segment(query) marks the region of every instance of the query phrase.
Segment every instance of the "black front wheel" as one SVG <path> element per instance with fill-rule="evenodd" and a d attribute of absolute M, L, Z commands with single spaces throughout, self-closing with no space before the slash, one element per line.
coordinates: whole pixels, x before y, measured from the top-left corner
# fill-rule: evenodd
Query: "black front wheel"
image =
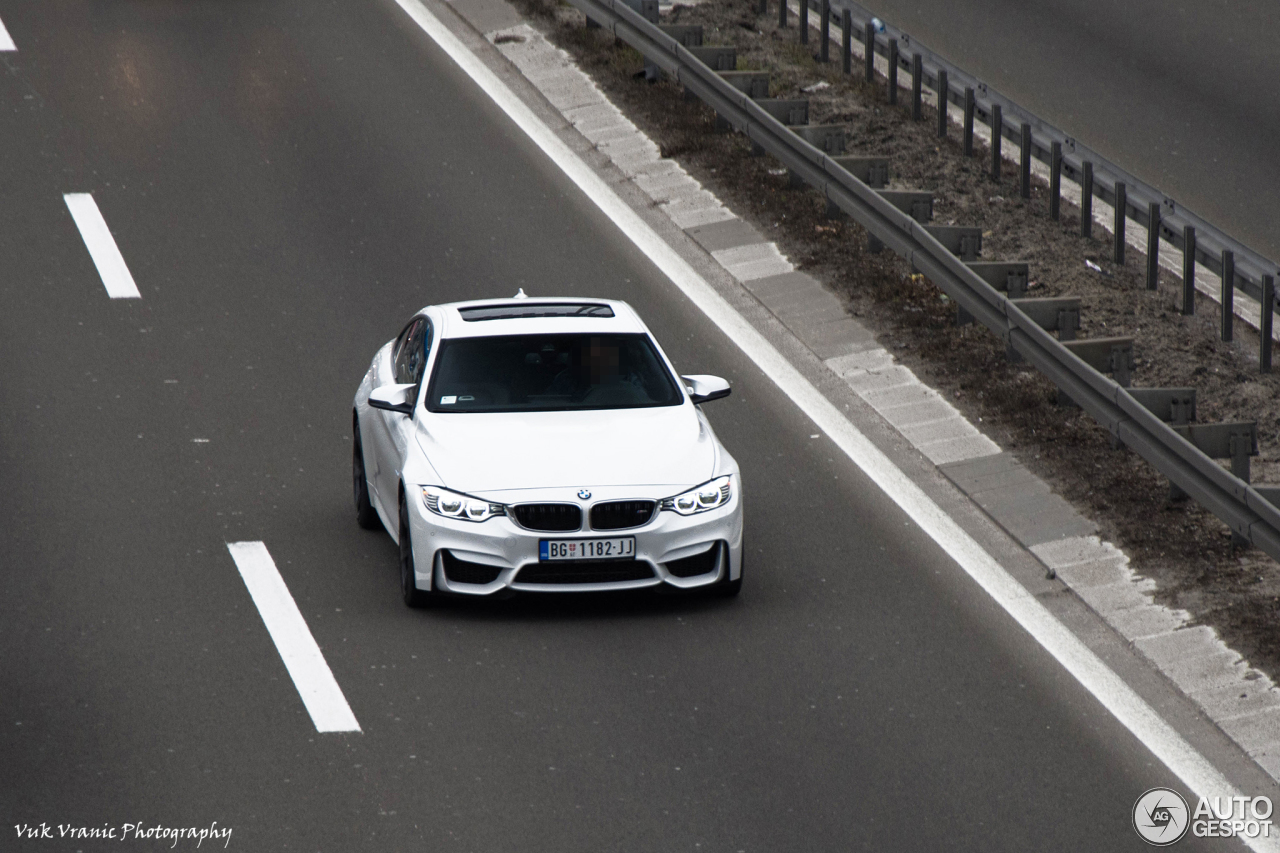
<path fill-rule="evenodd" d="M 401 590 L 404 603 L 411 608 L 421 608 L 430 604 L 433 596 L 430 592 L 417 588 L 415 578 L 415 565 L 409 516 L 405 495 L 402 493 L 400 497 L 399 524 L 399 561 Z"/>
<path fill-rule="evenodd" d="M 358 419 L 353 426 L 354 433 L 353 446 L 353 476 L 354 496 L 357 524 L 364 529 L 377 529 L 381 527 L 381 522 L 376 511 L 371 505 L 365 468 Z"/>

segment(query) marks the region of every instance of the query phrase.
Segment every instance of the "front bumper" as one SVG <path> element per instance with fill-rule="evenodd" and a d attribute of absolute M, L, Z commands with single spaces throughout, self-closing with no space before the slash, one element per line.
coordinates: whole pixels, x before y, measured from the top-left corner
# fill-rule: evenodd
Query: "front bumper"
<path fill-rule="evenodd" d="M 590 592 L 636 589 L 665 586 L 684 590 L 710 586 L 724 579 L 739 579 L 742 565 L 742 505 L 737 492 L 725 506 L 691 516 L 658 510 L 646 525 L 627 529 L 603 531 L 584 530 L 570 533 L 534 531 L 519 526 L 511 517 L 499 517 L 476 523 L 445 518 L 428 511 L 415 488 L 409 500 L 417 587 L 467 595 L 487 596 L 509 590 L 529 592 Z M 635 555 L 633 561 L 539 561 L 541 539 L 635 538 Z"/>

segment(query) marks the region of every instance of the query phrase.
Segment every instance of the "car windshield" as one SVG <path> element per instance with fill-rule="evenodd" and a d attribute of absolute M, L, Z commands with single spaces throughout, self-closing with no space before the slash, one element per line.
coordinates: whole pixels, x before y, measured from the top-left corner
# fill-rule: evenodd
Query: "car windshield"
<path fill-rule="evenodd" d="M 428 409 L 433 412 L 501 412 L 650 407 L 677 405 L 684 399 L 647 334 L 564 334 L 503 336 L 443 339 L 429 386 Z"/>

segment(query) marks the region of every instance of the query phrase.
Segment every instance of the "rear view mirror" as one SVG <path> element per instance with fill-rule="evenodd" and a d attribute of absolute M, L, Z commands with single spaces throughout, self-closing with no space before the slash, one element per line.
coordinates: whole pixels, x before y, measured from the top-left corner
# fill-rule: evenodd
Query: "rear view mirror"
<path fill-rule="evenodd" d="M 731 388 L 727 380 L 720 377 L 708 375 L 682 375 L 681 377 L 686 383 L 693 404 L 699 404 L 730 396 Z"/>
<path fill-rule="evenodd" d="M 417 386 L 412 384 L 388 384 L 374 390 L 369 394 L 368 403 L 372 408 L 396 412 L 407 415 L 412 415 L 414 407 L 413 396 Z"/>

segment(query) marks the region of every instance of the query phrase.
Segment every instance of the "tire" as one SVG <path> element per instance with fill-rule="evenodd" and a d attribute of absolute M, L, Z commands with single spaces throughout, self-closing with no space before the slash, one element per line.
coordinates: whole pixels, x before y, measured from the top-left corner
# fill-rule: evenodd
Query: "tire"
<path fill-rule="evenodd" d="M 428 606 L 434 597 L 431 592 L 416 588 L 412 539 L 407 504 L 402 490 L 399 503 L 399 566 L 401 593 L 404 603 L 410 608 L 422 608 Z"/>
<path fill-rule="evenodd" d="M 725 578 L 708 588 L 708 595 L 717 598 L 729 598 L 736 597 L 741 591 L 745 567 L 745 547 L 741 550 L 742 554 L 739 577 L 734 580 L 730 580 L 727 573 Z M 726 559 L 729 559 L 728 549 L 726 545 Z"/>
<path fill-rule="evenodd" d="M 358 419 L 353 423 L 353 475 L 354 497 L 357 524 L 362 528 L 368 530 L 381 529 L 382 523 L 370 500 L 368 485 L 363 456 Z"/>

